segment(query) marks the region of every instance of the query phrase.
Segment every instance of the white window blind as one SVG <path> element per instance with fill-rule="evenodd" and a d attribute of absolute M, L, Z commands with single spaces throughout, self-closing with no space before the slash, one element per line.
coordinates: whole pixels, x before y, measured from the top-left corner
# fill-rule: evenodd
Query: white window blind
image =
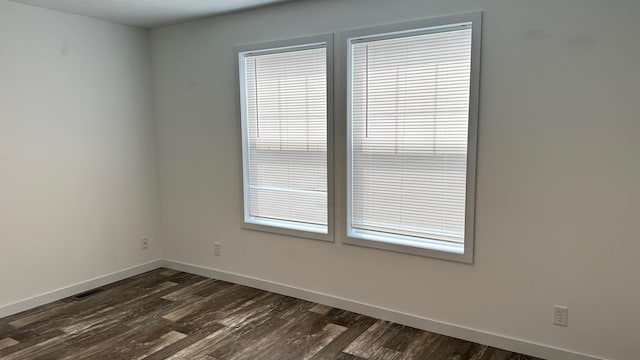
<path fill-rule="evenodd" d="M 454 27 L 356 39 L 349 41 L 351 55 L 350 82 L 350 131 L 349 146 L 350 236 L 416 247 L 424 247 L 433 241 L 452 244 L 463 244 L 465 240 L 465 206 L 466 192 L 472 33 L 471 24 Z"/>
<path fill-rule="evenodd" d="M 313 232 L 327 233 L 328 216 L 327 207 L 327 73 L 326 46 L 323 44 L 270 51 L 247 52 L 241 55 L 241 73 L 244 84 L 241 95 L 244 103 L 243 125 L 244 159 L 245 221 L 273 226 Z"/>

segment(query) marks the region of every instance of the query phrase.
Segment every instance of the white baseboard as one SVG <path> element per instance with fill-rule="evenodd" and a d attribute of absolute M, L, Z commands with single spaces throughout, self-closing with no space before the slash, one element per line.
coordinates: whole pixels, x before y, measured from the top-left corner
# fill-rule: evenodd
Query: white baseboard
<path fill-rule="evenodd" d="M 164 263 L 163 260 L 156 260 L 98 277 L 62 288 L 15 302 L 0 306 L 0 318 L 21 312 L 80 293 L 102 286 L 153 270 L 162 267 Z"/>
<path fill-rule="evenodd" d="M 170 260 L 164 260 L 164 267 L 260 289 L 334 307 L 420 329 L 477 343 L 483 344 L 545 359 L 580 360 L 603 360 L 599 358 L 562 349 L 484 331 L 451 324 L 375 306 L 351 300 L 286 285 L 253 277 Z"/>

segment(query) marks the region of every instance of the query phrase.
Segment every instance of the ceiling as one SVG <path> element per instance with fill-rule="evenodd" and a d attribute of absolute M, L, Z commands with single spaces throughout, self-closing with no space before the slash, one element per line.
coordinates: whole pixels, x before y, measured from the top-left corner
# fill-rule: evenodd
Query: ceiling
<path fill-rule="evenodd" d="M 124 24 L 146 28 L 152 28 L 213 15 L 291 0 L 9 0 L 11 1 L 67 13 L 82 15 Z"/>

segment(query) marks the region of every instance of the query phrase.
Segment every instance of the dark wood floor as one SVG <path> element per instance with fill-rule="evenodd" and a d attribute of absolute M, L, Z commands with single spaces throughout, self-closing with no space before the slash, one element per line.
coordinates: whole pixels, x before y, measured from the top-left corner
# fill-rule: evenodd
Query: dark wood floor
<path fill-rule="evenodd" d="M 337 309 L 251 288 L 166 269 L 158 269 L 102 288 L 92 295 L 69 298 L 18 314 L 0 319 L 0 358 L 4 360 L 23 359 L 188 359 L 192 360 L 263 359 L 284 360 L 288 359 L 341 360 L 375 359 L 380 360 L 419 359 L 491 359 L 528 360 L 533 358 L 485 346 L 443 336 Z"/>

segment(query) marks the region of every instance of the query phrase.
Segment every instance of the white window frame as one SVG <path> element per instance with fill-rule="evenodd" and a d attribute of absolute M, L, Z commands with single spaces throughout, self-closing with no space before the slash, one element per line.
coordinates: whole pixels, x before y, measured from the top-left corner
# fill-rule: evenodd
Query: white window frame
<path fill-rule="evenodd" d="M 246 229 L 302 238 L 332 242 L 334 241 L 334 195 L 333 140 L 333 46 L 333 34 L 322 34 L 318 35 L 239 46 L 235 48 L 236 62 L 236 70 L 239 77 L 237 93 L 239 106 L 241 114 L 240 129 L 241 138 L 242 172 L 243 185 L 242 190 L 242 228 Z M 251 216 L 248 203 L 248 189 L 249 185 L 247 177 L 249 164 L 248 159 L 247 119 L 248 111 L 245 93 L 245 78 L 243 62 L 245 56 L 258 54 L 263 55 L 297 50 L 310 49 L 322 46 L 326 46 L 327 107 L 327 226 L 308 224 L 283 220 L 276 220 Z"/>
<path fill-rule="evenodd" d="M 474 259 L 475 199 L 476 177 L 477 139 L 479 100 L 481 33 L 482 12 L 474 12 L 387 25 L 370 27 L 344 31 L 339 34 L 339 44 L 346 53 L 341 60 L 345 76 L 342 80 L 346 91 L 346 132 L 346 166 L 343 178 L 346 196 L 342 203 L 346 220 L 341 231 L 345 236 L 343 243 L 353 245 L 461 262 L 472 264 Z M 364 39 L 386 39 L 444 30 L 460 24 L 471 25 L 472 31 L 470 89 L 467 160 L 466 198 L 465 203 L 465 235 L 464 244 L 456 244 L 440 240 L 416 241 L 412 242 L 412 238 L 399 235 L 383 236 L 378 232 L 354 230 L 351 223 L 352 219 L 352 154 L 351 83 L 352 43 Z"/>

